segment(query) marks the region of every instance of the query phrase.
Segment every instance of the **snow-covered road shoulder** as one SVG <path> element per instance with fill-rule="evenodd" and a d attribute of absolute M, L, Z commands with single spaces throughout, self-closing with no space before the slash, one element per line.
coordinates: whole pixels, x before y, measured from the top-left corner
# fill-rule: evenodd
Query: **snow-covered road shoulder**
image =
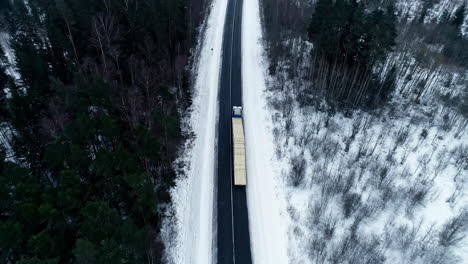
<path fill-rule="evenodd" d="M 218 96 L 224 26 L 228 0 L 213 0 L 208 18 L 205 23 L 205 28 L 198 46 L 200 51 L 197 63 L 193 71 L 196 76 L 194 89 L 193 102 L 184 129 L 185 134 L 193 132 L 195 137 L 185 144 L 184 152 L 178 161 L 182 166 L 182 170 L 176 183 L 176 187 L 172 190 L 173 212 L 165 221 L 163 232 L 163 237 L 166 247 L 167 262 L 175 264 L 208 264 L 214 262 L 214 239 L 213 235 L 214 221 L 214 182 L 216 127 L 218 107 Z"/>
<path fill-rule="evenodd" d="M 244 116 L 246 140 L 247 174 L 248 179 L 247 190 L 252 258 L 254 264 L 263 264 L 288 263 L 288 255 L 287 218 L 285 197 L 281 190 L 280 164 L 274 157 L 274 139 L 271 129 L 271 115 L 268 109 L 265 95 L 266 85 L 266 74 L 267 64 L 262 43 L 262 30 L 260 22 L 260 10 L 258 0 L 244 0 L 242 28 L 242 67 Z"/>

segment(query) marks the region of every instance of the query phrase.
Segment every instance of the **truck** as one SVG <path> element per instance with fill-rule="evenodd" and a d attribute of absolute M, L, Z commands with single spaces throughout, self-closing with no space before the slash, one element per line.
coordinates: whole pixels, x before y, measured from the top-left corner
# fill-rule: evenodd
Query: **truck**
<path fill-rule="evenodd" d="M 243 123 L 242 110 L 242 106 L 234 106 L 232 116 L 232 138 L 233 150 L 232 157 L 233 155 L 234 175 L 234 186 L 246 186 L 247 182 L 246 167 L 245 142 Z"/>

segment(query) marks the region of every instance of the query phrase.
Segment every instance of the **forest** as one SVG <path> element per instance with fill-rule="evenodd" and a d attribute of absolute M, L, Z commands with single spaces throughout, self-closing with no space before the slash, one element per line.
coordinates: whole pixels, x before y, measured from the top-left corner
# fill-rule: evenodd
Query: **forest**
<path fill-rule="evenodd" d="M 170 200 L 169 190 L 175 181 L 174 163 L 180 142 L 186 137 L 180 131 L 181 114 L 190 104 L 191 73 L 188 69 L 199 26 L 204 16 L 207 1 L 203 0 L 15 0 L 0 2 L 0 31 L 8 43 L 8 50 L 4 45 L 0 53 L 0 127 L 2 147 L 0 153 L 0 262 L 25 264 L 100 263 L 163 263 L 163 245 L 159 232 L 164 211 Z"/>
<path fill-rule="evenodd" d="M 307 97 L 312 101 L 323 96 L 329 98 L 329 103 L 341 107 L 351 108 L 362 107 L 370 108 L 378 105 L 386 101 L 393 88 L 394 70 L 389 72 L 383 79 L 379 79 L 373 68 L 381 65 L 394 48 L 397 35 L 396 25 L 397 21 L 394 4 L 390 2 L 382 8 L 378 8 L 371 10 L 365 2 L 352 0 L 339 0 L 335 1 L 323 0 L 311 5 L 306 1 L 300 6 L 284 1 L 276 0 L 271 2 L 267 1 L 263 2 L 266 35 L 270 45 L 270 54 L 275 57 L 281 54 L 281 39 L 286 36 L 279 36 L 277 32 L 288 32 L 284 34 L 303 35 L 306 31 L 308 40 L 314 45 L 314 51 L 310 60 L 310 67 L 316 69 L 310 77 L 314 79 L 314 87 L 307 91 Z M 280 10 L 282 5 L 286 11 L 281 14 L 273 12 L 273 9 Z M 313 11 L 314 16 L 309 17 Z"/>
<path fill-rule="evenodd" d="M 272 126 L 276 144 L 276 158 L 283 164 L 281 184 L 286 196 L 290 238 L 288 251 L 291 263 L 425 263 L 466 263 L 468 259 L 466 252 L 468 232 L 467 182 L 468 178 L 468 80 L 467 33 L 468 15 L 465 0 L 301 0 L 297 1 L 277 0 L 263 0 L 262 10 L 269 79 L 266 94 L 271 112 Z"/>
<path fill-rule="evenodd" d="M 466 16 L 466 4 L 460 5 L 451 14 L 447 8 L 436 19 L 428 17 L 430 9 L 441 0 L 422 0 L 416 17 L 410 17 L 406 11 L 399 10 L 394 6 L 398 3 L 411 3 L 404 1 L 390 1 L 370 0 L 366 1 L 340 0 L 300 1 L 296 3 L 279 0 L 272 1 L 262 1 L 263 17 L 267 43 L 267 49 L 271 60 L 270 73 L 275 75 L 278 60 L 291 54 L 288 47 L 293 39 L 300 38 L 308 41 L 314 48 L 309 59 L 309 67 L 307 80 L 313 80 L 312 84 L 301 95 L 301 102 L 309 105 L 318 103 L 325 96 L 330 106 L 349 109 L 373 109 L 388 102 L 395 88 L 396 74 L 402 69 L 398 69 L 399 63 L 389 56 L 402 49 L 415 49 L 420 63 L 431 63 L 428 58 L 433 58 L 436 65 L 445 64 L 466 68 L 468 52 L 464 47 L 468 44 L 468 40 L 462 36 L 462 29 Z M 298 61 L 291 61 L 292 66 L 288 73 L 290 78 L 294 78 L 297 72 Z M 433 49 L 440 46 L 444 48 L 439 52 Z M 421 89 L 418 93 L 422 93 L 425 89 Z"/>
<path fill-rule="evenodd" d="M 384 61 L 395 45 L 396 31 L 396 17 L 394 4 L 390 3 L 384 10 L 378 9 L 366 12 L 364 3 L 356 1 L 318 1 L 311 21 L 308 27 L 308 36 L 316 49 L 311 67 L 318 69 L 315 75 L 316 90 L 324 90 L 326 96 L 340 103 L 340 105 L 347 104 L 352 106 L 361 105 L 377 105 L 387 99 L 393 88 L 394 74 L 390 74 L 383 80 L 379 80 L 372 70 L 377 65 Z"/>

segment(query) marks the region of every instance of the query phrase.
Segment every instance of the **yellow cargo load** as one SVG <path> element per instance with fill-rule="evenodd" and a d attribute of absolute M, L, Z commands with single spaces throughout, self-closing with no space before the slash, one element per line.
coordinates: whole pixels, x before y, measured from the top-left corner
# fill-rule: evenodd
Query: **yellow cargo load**
<path fill-rule="evenodd" d="M 243 124 L 242 118 L 236 116 L 232 118 L 232 126 L 233 148 L 234 174 L 234 184 L 237 186 L 246 186 L 246 171 L 245 144 Z"/>

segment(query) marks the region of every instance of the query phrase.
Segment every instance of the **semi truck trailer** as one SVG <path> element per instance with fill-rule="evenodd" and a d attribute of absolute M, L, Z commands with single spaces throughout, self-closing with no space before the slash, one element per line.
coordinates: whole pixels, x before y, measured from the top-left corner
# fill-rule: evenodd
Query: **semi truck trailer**
<path fill-rule="evenodd" d="M 234 186 L 246 186 L 247 182 L 245 147 L 244 129 L 243 126 L 242 107 L 238 106 L 233 106 L 232 123 L 232 137 L 233 151 L 234 177 Z"/>

